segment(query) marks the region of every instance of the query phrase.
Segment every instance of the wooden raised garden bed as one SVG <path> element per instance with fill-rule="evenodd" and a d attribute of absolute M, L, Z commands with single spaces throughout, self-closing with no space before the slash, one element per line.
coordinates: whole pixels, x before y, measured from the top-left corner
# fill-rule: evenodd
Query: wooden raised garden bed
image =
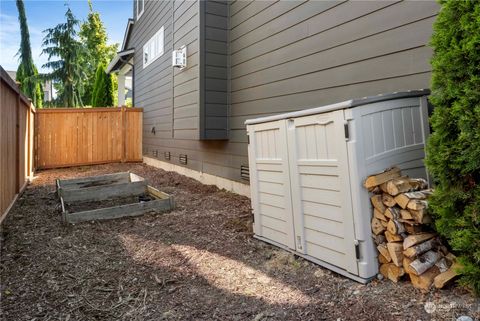
<path fill-rule="evenodd" d="M 135 174 L 128 172 L 117 173 L 98 176 L 63 180 L 57 179 L 56 183 L 57 187 L 57 192 L 60 198 L 63 220 L 69 223 L 77 223 L 85 221 L 100 220 L 105 220 L 131 216 L 138 216 L 150 211 L 161 212 L 167 211 L 174 208 L 174 201 L 173 197 L 154 188 L 147 185 L 146 181 L 141 177 Z"/>

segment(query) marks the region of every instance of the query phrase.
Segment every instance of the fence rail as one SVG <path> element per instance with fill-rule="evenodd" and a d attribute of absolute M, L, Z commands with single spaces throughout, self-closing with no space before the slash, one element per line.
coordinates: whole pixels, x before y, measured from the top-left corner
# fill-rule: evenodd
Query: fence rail
<path fill-rule="evenodd" d="M 29 177 L 33 176 L 33 136 L 35 108 L 31 103 L 20 91 L 17 84 L 13 81 L 3 68 L 0 67 L 0 76 L 1 80 L 0 91 L 0 224 L 6 214 L 28 182 Z"/>
<path fill-rule="evenodd" d="M 41 169 L 118 162 L 125 162 L 142 161 L 142 115 L 143 109 L 139 108 L 61 108 L 37 110 L 35 125 L 35 154 L 36 168 Z"/>

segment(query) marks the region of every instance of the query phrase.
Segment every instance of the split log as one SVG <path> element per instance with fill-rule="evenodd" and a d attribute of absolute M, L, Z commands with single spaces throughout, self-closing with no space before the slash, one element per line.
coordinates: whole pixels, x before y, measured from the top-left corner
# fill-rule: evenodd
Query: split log
<path fill-rule="evenodd" d="M 387 231 L 388 231 L 393 234 L 401 234 L 406 232 L 404 224 L 395 219 L 388 221 L 387 227 Z"/>
<path fill-rule="evenodd" d="M 410 265 L 413 261 L 413 260 L 407 257 L 404 257 L 402 263 L 403 261 L 403 267 L 406 273 L 410 275 L 411 274 L 413 273 L 413 269 L 410 266 Z"/>
<path fill-rule="evenodd" d="M 389 279 L 394 282 L 397 283 L 399 280 L 405 273 L 404 269 L 401 267 L 399 267 L 392 263 L 385 263 L 387 264 L 382 264 L 380 267 L 380 272 L 384 277 Z"/>
<path fill-rule="evenodd" d="M 430 191 L 432 190 L 423 190 L 425 191 L 408 192 L 400 194 L 399 193 L 396 197 L 395 195 L 395 200 L 403 209 L 407 208 L 409 202 L 413 200 L 424 200 L 430 196 L 432 192 Z"/>
<path fill-rule="evenodd" d="M 433 267 L 426 271 L 426 272 L 419 276 L 412 273 L 409 274 L 411 282 L 414 287 L 419 289 L 423 292 L 427 292 L 433 283 L 435 277 L 440 274 L 440 272 L 436 266 L 433 266 Z"/>
<path fill-rule="evenodd" d="M 439 269 L 440 272 L 442 273 L 447 271 L 451 265 L 445 257 L 441 257 L 435 264 Z"/>
<path fill-rule="evenodd" d="M 384 256 L 388 263 L 392 261 L 392 259 L 386 245 L 385 244 L 381 244 L 377 246 L 377 249 L 382 256 Z"/>
<path fill-rule="evenodd" d="M 386 209 L 386 208 L 382 201 L 382 196 L 380 195 L 373 195 L 370 199 L 372 204 L 374 208 L 375 209 L 376 209 L 382 213 L 384 213 Z"/>
<path fill-rule="evenodd" d="M 414 220 L 410 220 L 401 219 L 397 220 L 403 224 L 407 233 L 410 234 L 417 234 L 421 232 L 422 231 L 422 227 L 419 223 L 418 225 Z"/>
<path fill-rule="evenodd" d="M 404 250 L 405 250 L 410 247 L 416 245 L 434 237 L 436 235 L 433 233 L 421 233 L 419 234 L 411 235 L 406 238 L 403 243 L 403 246 Z"/>
<path fill-rule="evenodd" d="M 425 210 L 428 206 L 428 205 L 427 201 L 423 200 L 413 199 L 408 202 L 407 207 L 408 209 L 417 211 L 421 210 Z"/>
<path fill-rule="evenodd" d="M 458 275 L 457 271 L 460 267 L 461 266 L 455 263 L 445 272 L 442 273 L 438 275 L 434 278 L 434 286 L 437 288 L 442 288 L 456 278 Z"/>
<path fill-rule="evenodd" d="M 378 260 L 380 264 L 382 264 L 389 263 L 391 260 L 391 258 L 389 262 L 388 260 L 385 256 L 380 253 L 378 255 Z"/>
<path fill-rule="evenodd" d="M 422 232 L 423 230 L 422 225 L 416 224 L 404 224 L 405 229 L 408 234 L 417 234 Z"/>
<path fill-rule="evenodd" d="M 387 229 L 388 221 L 386 221 L 380 220 L 382 226 L 386 229 Z"/>
<path fill-rule="evenodd" d="M 399 218 L 398 221 L 402 223 L 405 223 L 407 225 L 420 225 L 418 224 L 413 220 L 411 220 Z"/>
<path fill-rule="evenodd" d="M 391 243 L 387 243 L 387 248 L 393 263 L 397 266 L 402 266 L 403 262 L 403 258 L 402 243 L 400 242 L 389 242 Z"/>
<path fill-rule="evenodd" d="M 413 218 L 417 223 L 422 224 L 426 224 L 431 223 L 431 217 L 427 214 L 427 210 L 425 209 L 421 209 L 423 210 L 410 210 L 410 212 Z"/>
<path fill-rule="evenodd" d="M 410 179 L 408 178 L 400 178 L 396 179 L 392 179 L 386 183 L 386 187 L 387 193 L 391 195 L 391 196 L 395 196 L 401 193 L 406 192 L 412 189 L 412 187 L 410 184 Z"/>
<path fill-rule="evenodd" d="M 441 258 L 440 254 L 434 251 L 430 250 L 422 255 L 417 259 L 410 264 L 410 267 L 414 270 L 413 273 L 417 275 L 421 275 L 426 271 L 434 266 L 437 261 Z"/>
<path fill-rule="evenodd" d="M 384 216 L 390 219 L 397 219 L 401 217 L 401 215 L 400 210 L 396 207 L 390 207 L 384 212 Z"/>
<path fill-rule="evenodd" d="M 435 237 L 424 242 L 408 248 L 403 252 L 404 255 L 410 258 L 420 255 L 432 249 L 436 245 L 437 245 L 438 241 Z"/>
<path fill-rule="evenodd" d="M 423 190 L 427 188 L 428 186 L 428 184 L 426 180 L 422 178 L 411 178 L 409 182 L 412 187 L 413 190 Z"/>
<path fill-rule="evenodd" d="M 414 220 L 414 219 L 410 211 L 403 209 L 401 210 L 400 211 L 400 216 L 402 219 L 409 220 Z"/>
<path fill-rule="evenodd" d="M 377 208 L 374 208 L 374 217 L 378 219 L 383 221 L 387 221 L 387 219 L 383 213 L 384 212 L 380 212 Z"/>
<path fill-rule="evenodd" d="M 388 194 L 384 193 L 382 195 L 382 201 L 384 205 L 388 207 L 392 207 L 396 205 L 396 203 L 394 197 Z"/>
<path fill-rule="evenodd" d="M 397 234 L 392 234 L 389 230 L 385 231 L 385 237 L 388 242 L 399 242 L 403 241 L 403 237 L 401 235 Z"/>
<path fill-rule="evenodd" d="M 395 202 L 403 209 L 406 209 L 407 206 L 410 201 L 410 199 L 404 194 L 400 194 L 394 197 Z"/>
<path fill-rule="evenodd" d="M 384 232 L 386 230 L 384 226 L 382 225 L 380 220 L 374 217 L 372 220 L 371 224 L 372 232 L 376 235 L 377 235 Z"/>
<path fill-rule="evenodd" d="M 392 179 L 400 177 L 401 173 L 400 169 L 398 167 L 394 167 L 392 168 L 387 170 L 381 173 L 369 176 L 366 180 L 365 179 L 364 185 L 367 189 L 371 189 Z"/>
<path fill-rule="evenodd" d="M 384 235 L 383 234 L 379 234 L 377 235 L 373 235 L 373 237 L 374 241 L 377 246 L 381 244 L 386 242 L 386 239 Z"/>

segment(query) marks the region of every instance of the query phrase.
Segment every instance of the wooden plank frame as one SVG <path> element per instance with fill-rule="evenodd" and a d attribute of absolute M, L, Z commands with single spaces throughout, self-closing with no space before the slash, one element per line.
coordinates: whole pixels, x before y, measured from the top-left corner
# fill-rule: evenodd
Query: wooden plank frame
<path fill-rule="evenodd" d="M 78 189 L 88 187 L 88 185 L 95 186 L 91 183 L 98 183 L 97 186 L 105 185 L 109 185 L 122 183 L 126 183 L 132 181 L 137 181 L 139 176 L 135 174 L 128 172 L 121 172 L 119 173 L 107 174 L 103 175 L 78 178 L 72 179 L 59 180 L 59 189 Z M 131 180 L 133 176 L 135 180 Z M 143 178 L 140 179 L 143 180 Z"/>
<path fill-rule="evenodd" d="M 105 175 L 67 180 L 61 180 L 57 179 L 56 184 L 62 210 L 62 221 L 73 224 L 86 221 L 99 220 L 106 220 L 124 217 L 139 216 L 151 211 L 159 211 L 164 212 L 173 209 L 175 205 L 173 197 L 154 188 L 147 185 L 145 180 L 141 177 L 133 173 L 126 172 L 122 173 L 110 174 Z M 66 207 L 66 203 L 92 201 L 99 201 L 117 197 L 139 196 L 146 193 L 155 199 L 147 202 L 139 202 L 118 206 L 89 210 L 78 212 L 69 212 Z M 88 186 L 92 183 L 95 186 Z M 125 182 L 126 177 L 128 181 Z"/>

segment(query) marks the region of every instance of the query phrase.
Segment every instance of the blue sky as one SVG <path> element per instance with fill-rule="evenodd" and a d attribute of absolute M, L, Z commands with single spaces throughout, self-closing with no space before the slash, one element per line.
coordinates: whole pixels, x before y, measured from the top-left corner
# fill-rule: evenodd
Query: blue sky
<path fill-rule="evenodd" d="M 47 61 L 46 55 L 40 55 L 42 49 L 41 44 L 44 36 L 43 30 L 50 28 L 65 20 L 64 16 L 66 9 L 65 3 L 68 3 L 74 14 L 81 21 L 85 20 L 88 13 L 88 4 L 87 0 L 71 0 L 67 1 L 61 0 L 44 1 L 36 0 L 24 1 L 27 18 L 29 26 L 31 46 L 35 63 L 40 70 L 46 71 L 40 67 Z M 15 56 L 19 49 L 20 37 L 17 6 L 15 0 L 0 0 L 0 64 L 6 70 L 16 70 L 18 65 L 18 57 Z M 109 43 L 122 43 L 127 19 L 132 16 L 132 0 L 92 0 L 93 9 L 99 12 L 107 31 Z"/>

